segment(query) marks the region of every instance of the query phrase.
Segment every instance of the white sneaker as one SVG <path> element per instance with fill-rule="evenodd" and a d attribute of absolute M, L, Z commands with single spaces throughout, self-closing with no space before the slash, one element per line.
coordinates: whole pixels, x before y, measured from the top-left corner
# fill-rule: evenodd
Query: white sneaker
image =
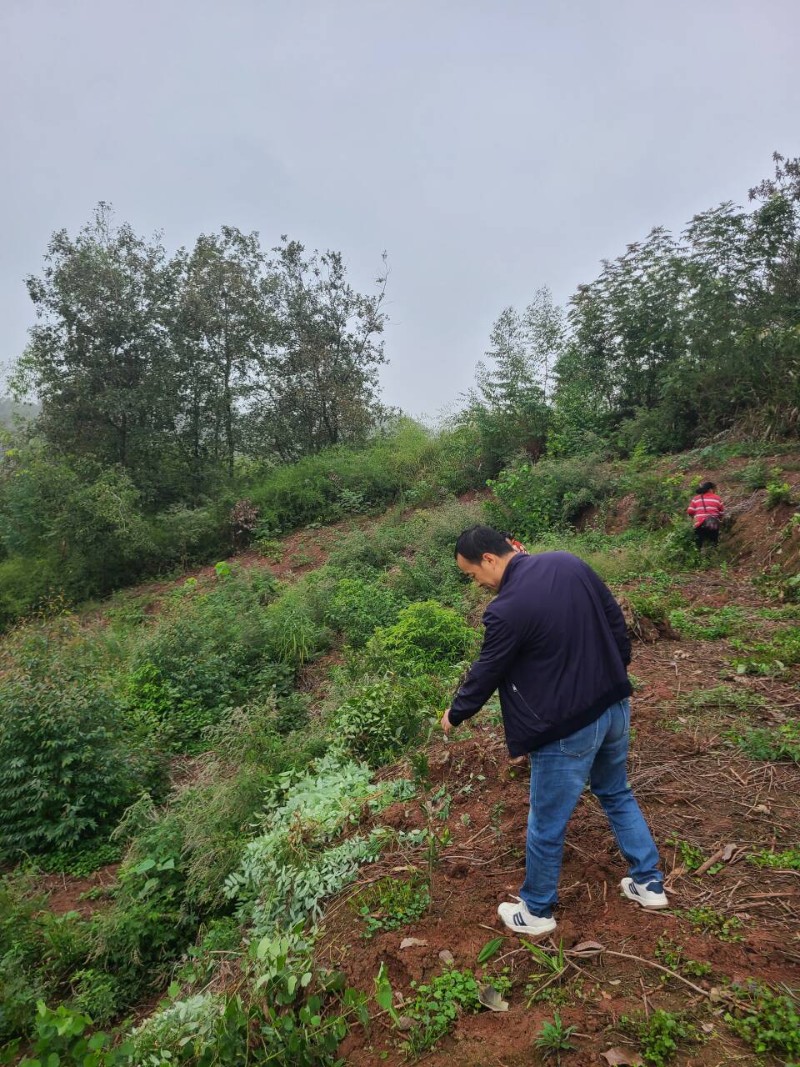
<path fill-rule="evenodd" d="M 631 877 L 623 879 L 620 884 L 620 888 L 624 896 L 637 903 L 642 907 L 649 910 L 657 910 L 669 907 L 669 902 L 659 882 L 652 882 L 647 886 L 636 883 Z M 659 888 L 650 888 L 655 886 Z"/>
<path fill-rule="evenodd" d="M 499 917 L 507 928 L 517 934 L 535 939 L 543 937 L 555 930 L 557 925 L 556 921 L 551 917 L 540 917 L 532 914 L 525 903 L 517 897 L 518 904 L 506 902 L 500 904 L 497 909 Z"/>

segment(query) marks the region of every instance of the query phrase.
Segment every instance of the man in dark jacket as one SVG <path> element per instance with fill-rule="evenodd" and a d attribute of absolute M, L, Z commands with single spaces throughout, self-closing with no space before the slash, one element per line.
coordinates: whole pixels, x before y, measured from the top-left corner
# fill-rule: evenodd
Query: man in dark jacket
<path fill-rule="evenodd" d="M 622 894 L 649 910 L 668 907 L 656 846 L 626 779 L 631 689 L 626 670 L 631 652 L 624 619 L 616 600 L 596 573 L 576 556 L 562 551 L 530 555 L 515 552 L 503 535 L 490 527 L 478 525 L 463 531 L 456 544 L 456 562 L 462 572 L 497 594 L 484 613 L 485 634 L 482 649 L 441 723 L 445 732 L 477 713 L 495 690 L 499 692 L 507 744 L 511 757 L 530 753 L 531 773 L 525 880 L 517 903 L 501 903 L 497 913 L 508 928 L 526 937 L 542 937 L 556 929 L 552 913 L 555 906 L 567 823 L 587 782 L 603 806 L 631 875 L 621 881 Z"/>

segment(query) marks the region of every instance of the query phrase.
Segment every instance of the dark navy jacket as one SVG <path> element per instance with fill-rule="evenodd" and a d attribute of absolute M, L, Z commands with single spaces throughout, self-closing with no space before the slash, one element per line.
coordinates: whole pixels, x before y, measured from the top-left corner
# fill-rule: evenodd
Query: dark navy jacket
<path fill-rule="evenodd" d="M 450 719 L 454 726 L 477 713 L 495 690 L 499 691 L 508 748 L 511 756 L 523 755 L 551 741 L 565 737 L 597 719 L 609 706 L 631 695 L 626 669 L 631 657 L 630 643 L 620 607 L 598 575 L 579 558 L 565 551 L 530 555 L 516 554 L 508 563 L 498 592 L 484 613 L 485 635 L 480 655 L 470 669 L 451 706 Z"/>

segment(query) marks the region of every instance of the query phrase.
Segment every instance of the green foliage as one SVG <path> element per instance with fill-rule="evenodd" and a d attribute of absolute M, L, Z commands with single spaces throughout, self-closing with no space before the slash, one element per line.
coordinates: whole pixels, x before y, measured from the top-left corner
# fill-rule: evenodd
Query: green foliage
<path fill-rule="evenodd" d="M 800 871 L 800 848 L 792 848 L 779 852 L 768 850 L 762 850 L 749 856 L 747 861 L 757 867 L 781 870 L 791 870 Z"/>
<path fill-rule="evenodd" d="M 634 502 L 631 512 L 631 522 L 647 529 L 660 529 L 668 525 L 685 508 L 685 491 L 683 487 L 683 479 L 678 475 L 665 475 L 655 472 L 629 470 L 621 481 L 620 491 L 634 494 Z"/>
<path fill-rule="evenodd" d="M 320 916 L 322 899 L 341 889 L 354 878 L 361 864 L 374 858 L 379 848 L 379 837 L 354 836 L 336 845 L 331 844 L 347 823 L 354 820 L 367 799 L 377 799 L 381 791 L 372 784 L 369 770 L 363 765 L 340 762 L 328 755 L 306 773 L 286 772 L 280 776 L 265 804 L 260 820 L 262 832 L 247 844 L 240 866 L 225 882 L 225 895 L 237 904 L 237 914 L 252 923 L 259 937 L 279 920 L 290 925 Z"/>
<path fill-rule="evenodd" d="M 721 941 L 728 942 L 738 942 L 743 940 L 743 936 L 738 932 L 743 926 L 742 920 L 736 916 L 726 916 L 710 907 L 701 906 L 687 909 L 677 913 L 687 919 L 695 929 L 703 933 L 711 933 Z"/>
<path fill-rule="evenodd" d="M 275 582 L 266 575 L 252 574 L 242 578 L 233 573 L 208 593 L 187 585 L 176 592 L 155 629 L 142 635 L 132 657 L 127 686 L 127 699 L 132 717 L 160 739 L 163 744 L 181 749 L 196 743 L 204 728 L 221 720 L 231 708 L 241 703 L 257 682 L 257 672 L 279 649 L 274 648 L 282 622 L 288 622 L 289 612 L 282 619 L 264 610 L 264 602 L 271 597 Z M 291 636 L 284 633 L 280 640 L 289 641 Z"/>
<path fill-rule="evenodd" d="M 90 840 L 73 849 L 57 851 L 44 856 L 40 862 L 42 869 L 47 871 L 63 873 L 76 878 L 85 878 L 100 868 L 118 862 L 121 858 L 121 848 L 117 842 L 102 839 L 97 841 Z"/>
<path fill-rule="evenodd" d="M 58 852 L 106 832 L 138 792 L 153 785 L 152 766 L 141 741 L 137 742 L 126 730 L 121 707 L 103 683 L 92 677 L 77 677 L 64 665 L 47 676 L 7 677 L 0 693 L 0 853 L 8 857 L 24 853 Z"/>
<path fill-rule="evenodd" d="M 762 459 L 755 459 L 740 471 L 738 476 L 745 488 L 752 492 L 766 487 L 768 479 L 766 464 Z"/>
<path fill-rule="evenodd" d="M 738 999 L 746 998 L 752 1011 L 738 1010 L 726 1013 L 725 1020 L 737 1034 L 750 1044 L 758 1056 L 768 1054 L 794 1060 L 800 1059 L 800 1012 L 796 995 L 790 992 L 778 993 L 761 983 L 750 983 L 742 990 L 737 990 Z"/>
<path fill-rule="evenodd" d="M 351 694 L 334 712 L 330 724 L 335 745 L 353 758 L 363 760 L 374 768 L 390 762 L 421 737 L 425 724 L 441 709 L 449 691 L 448 676 L 438 679 L 421 676 L 400 676 L 389 674 L 374 680 L 370 679 L 356 686 Z"/>
<path fill-rule="evenodd" d="M 735 605 L 726 605 L 719 608 L 697 607 L 690 609 L 673 609 L 669 614 L 669 621 L 682 637 L 697 640 L 717 640 L 743 632 L 748 624 L 748 619 L 743 610 Z"/>
<path fill-rule="evenodd" d="M 754 642 L 750 640 L 740 639 L 731 642 L 732 647 L 744 654 L 744 658 L 740 657 L 734 660 L 738 674 L 752 674 L 769 675 L 780 674 L 788 667 L 800 662 L 800 628 L 793 626 L 778 631 L 767 641 Z"/>
<path fill-rule="evenodd" d="M 770 728 L 751 728 L 743 731 L 736 729 L 729 731 L 726 736 L 732 741 L 748 756 L 753 759 L 769 761 L 792 761 L 800 764 L 800 723 L 789 721 Z"/>
<path fill-rule="evenodd" d="M 681 864 L 689 871 L 697 870 L 702 864 L 705 857 L 702 849 L 684 840 L 672 836 L 667 838 L 667 844 L 675 848 L 680 858 Z"/>
<path fill-rule="evenodd" d="M 580 459 L 545 459 L 534 465 L 525 460 L 514 463 L 501 472 L 497 479 L 489 483 L 494 492 L 494 500 L 487 505 L 487 514 L 490 522 L 498 528 L 511 530 L 523 540 L 532 541 L 551 530 L 563 530 L 576 525 L 591 508 L 601 504 L 612 492 L 613 484 L 599 457 L 591 455 Z"/>
<path fill-rule="evenodd" d="M 735 688 L 727 685 L 720 685 L 709 688 L 702 688 L 683 694 L 680 699 L 681 709 L 695 713 L 714 711 L 723 713 L 744 713 L 764 706 L 765 700 L 760 694 L 742 687 Z"/>
<path fill-rule="evenodd" d="M 406 925 L 422 917 L 430 906 L 430 889 L 427 881 L 417 875 L 405 880 L 399 880 L 393 877 L 386 877 L 359 893 L 354 902 L 365 924 L 365 937 L 369 938 L 380 931 L 393 930 Z"/>
<path fill-rule="evenodd" d="M 341 579 L 337 584 L 329 604 L 326 619 L 337 630 L 345 635 L 349 644 L 356 648 L 363 647 L 377 628 L 389 626 L 395 622 L 404 602 L 396 592 L 388 588 L 383 582 L 354 577 Z"/>
<path fill-rule="evenodd" d="M 100 1032 L 89 1033 L 93 1021 L 87 1016 L 62 1004 L 55 1010 L 49 1009 L 43 1001 L 38 1001 L 32 1057 L 24 1057 L 20 1062 L 20 1067 L 55 1067 L 60 1064 L 66 1067 L 121 1067 L 130 1063 L 132 1045 L 127 1042 L 112 1048 L 110 1035 Z"/>
<path fill-rule="evenodd" d="M 415 1024 L 402 1045 L 410 1055 L 416 1057 L 429 1050 L 450 1031 L 460 1014 L 474 1012 L 480 1010 L 479 987 L 473 974 L 470 970 L 461 971 L 449 969 L 426 984 L 417 985 L 411 982 L 417 996 L 405 1009 L 405 1013 Z"/>
<path fill-rule="evenodd" d="M 560 1062 L 560 1052 L 575 1050 L 575 1046 L 569 1041 L 578 1028 L 574 1026 L 565 1027 L 559 1013 L 555 1012 L 552 1021 L 546 1020 L 540 1029 L 534 1042 L 535 1046 L 540 1050 L 545 1059 L 555 1055 L 557 1062 Z"/>
<path fill-rule="evenodd" d="M 84 965 L 90 952 L 90 941 L 86 925 L 75 912 L 56 915 L 46 909 L 46 900 L 36 889 L 33 876 L 18 870 L 0 880 L 0 1045 L 28 1031 L 32 1024 L 35 1004 L 38 999 L 49 999 L 67 994 L 71 975 Z"/>
<path fill-rule="evenodd" d="M 623 1018 L 623 1024 L 639 1039 L 643 1060 L 654 1067 L 663 1067 L 674 1059 L 681 1043 L 689 1041 L 699 1041 L 698 1030 L 678 1014 L 657 1008 L 647 1019 L 636 1020 Z"/>
<path fill-rule="evenodd" d="M 705 977 L 709 975 L 712 969 L 710 964 L 696 961 L 685 957 L 683 947 L 664 936 L 660 936 L 656 946 L 655 953 L 656 958 L 669 968 L 680 973 L 693 977 Z"/>
<path fill-rule="evenodd" d="M 779 481 L 780 473 L 779 469 L 773 468 L 770 473 L 771 477 L 766 486 L 766 495 L 765 506 L 769 509 L 776 507 L 780 504 L 791 505 L 793 501 L 792 489 L 790 485 L 787 481 Z"/>
<path fill-rule="evenodd" d="M 470 657 L 477 647 L 476 633 L 458 613 L 432 600 L 409 604 L 399 612 L 398 620 L 393 626 L 380 628 L 368 644 L 367 654 L 377 664 L 384 663 L 396 670 L 413 674 L 437 673 Z"/>

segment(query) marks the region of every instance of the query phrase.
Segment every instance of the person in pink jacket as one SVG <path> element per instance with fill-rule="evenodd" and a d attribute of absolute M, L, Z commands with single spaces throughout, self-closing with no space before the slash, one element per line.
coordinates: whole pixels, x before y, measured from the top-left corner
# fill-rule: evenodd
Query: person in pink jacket
<path fill-rule="evenodd" d="M 687 509 L 687 513 L 693 520 L 695 541 L 698 552 L 702 551 L 703 545 L 707 543 L 717 546 L 721 521 L 724 514 L 724 505 L 722 499 L 715 491 L 716 487 L 712 481 L 704 481 L 698 488 L 697 493 L 692 499 Z"/>

